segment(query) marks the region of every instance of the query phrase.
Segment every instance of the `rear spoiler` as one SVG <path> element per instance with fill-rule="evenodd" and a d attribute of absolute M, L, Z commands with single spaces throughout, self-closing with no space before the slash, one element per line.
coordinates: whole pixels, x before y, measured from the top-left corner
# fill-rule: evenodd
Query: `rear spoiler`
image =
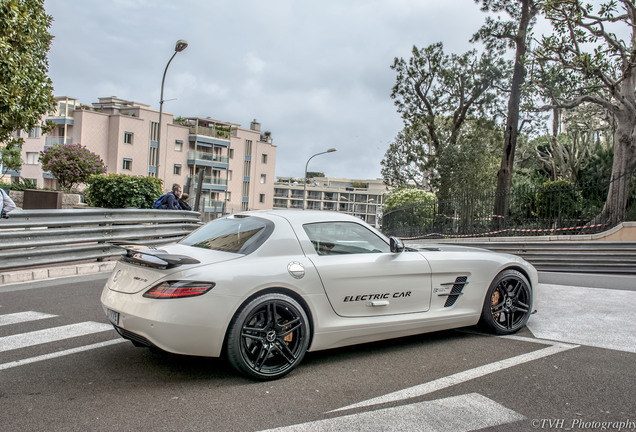
<path fill-rule="evenodd" d="M 126 254 L 121 259 L 122 261 L 144 266 L 161 269 L 168 269 L 180 266 L 186 264 L 198 264 L 201 262 L 187 255 L 170 254 L 162 250 L 154 249 L 144 245 L 112 241 L 107 244 L 126 250 Z"/>

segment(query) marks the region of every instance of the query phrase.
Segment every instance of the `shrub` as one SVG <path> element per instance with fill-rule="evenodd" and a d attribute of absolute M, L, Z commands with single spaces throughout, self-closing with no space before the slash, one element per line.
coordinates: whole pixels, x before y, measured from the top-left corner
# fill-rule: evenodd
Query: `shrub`
<path fill-rule="evenodd" d="M 434 194 L 419 189 L 409 188 L 394 190 L 388 195 L 384 202 L 384 212 L 388 211 L 394 208 L 401 207 L 413 204 L 430 204 L 434 203 L 436 199 Z"/>
<path fill-rule="evenodd" d="M 552 220 L 576 217 L 580 211 L 582 198 L 581 193 L 572 183 L 564 180 L 548 181 L 543 184 L 536 195 L 536 211 L 539 218 Z"/>
<path fill-rule="evenodd" d="M 118 174 L 111 174 L 107 175 L 92 175 L 88 181 L 88 187 L 85 191 L 85 198 L 88 204 L 93 207 L 116 208 L 125 208 L 129 207 L 140 208 L 152 208 L 154 201 L 162 194 L 162 182 L 159 178 L 151 177 L 133 176 Z"/>
<path fill-rule="evenodd" d="M 71 190 L 75 185 L 87 182 L 91 175 L 106 173 L 106 168 L 102 160 L 99 156 L 80 144 L 57 144 L 40 152 L 40 160 L 44 171 L 48 171 L 57 179 L 60 186 L 63 190 Z"/>
<path fill-rule="evenodd" d="M 31 180 L 27 179 L 22 179 L 22 182 L 18 183 L 13 183 L 9 185 L 11 189 L 11 190 L 18 191 L 23 191 L 27 189 L 38 189 L 37 184 Z"/>
<path fill-rule="evenodd" d="M 417 189 L 400 189 L 390 193 L 385 200 L 383 210 L 382 231 L 390 235 L 414 235 L 422 231 L 434 222 L 437 201 L 434 194 Z"/>

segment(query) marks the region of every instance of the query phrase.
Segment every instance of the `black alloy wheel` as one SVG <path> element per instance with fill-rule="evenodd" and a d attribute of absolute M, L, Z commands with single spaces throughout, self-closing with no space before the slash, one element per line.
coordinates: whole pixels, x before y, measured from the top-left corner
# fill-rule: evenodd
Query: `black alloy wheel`
<path fill-rule="evenodd" d="M 265 380 L 280 378 L 289 372 L 300 363 L 308 348 L 310 331 L 307 316 L 303 308 L 293 299 L 287 295 L 276 293 L 270 293 L 259 297 L 247 304 L 235 317 L 231 323 L 227 340 L 227 353 L 229 361 L 237 370 L 254 378 Z"/>
<path fill-rule="evenodd" d="M 502 335 L 515 333 L 526 324 L 531 314 L 533 299 L 531 286 L 527 278 L 521 273 L 515 270 L 505 270 L 498 274 L 489 287 L 483 307 L 481 319 L 480 323 L 493 333 Z"/>

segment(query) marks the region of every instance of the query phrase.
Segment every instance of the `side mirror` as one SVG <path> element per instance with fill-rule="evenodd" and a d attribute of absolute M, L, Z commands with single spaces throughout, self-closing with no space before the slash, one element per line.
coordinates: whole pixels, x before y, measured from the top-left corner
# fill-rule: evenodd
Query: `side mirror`
<path fill-rule="evenodd" d="M 406 249 L 402 240 L 396 237 L 390 237 L 390 248 L 391 252 L 396 253 L 402 252 Z"/>

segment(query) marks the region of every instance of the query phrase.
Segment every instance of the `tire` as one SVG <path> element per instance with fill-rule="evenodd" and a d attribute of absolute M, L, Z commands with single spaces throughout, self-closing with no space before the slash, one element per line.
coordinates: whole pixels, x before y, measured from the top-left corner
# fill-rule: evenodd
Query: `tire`
<path fill-rule="evenodd" d="M 491 332 L 500 335 L 513 334 L 526 325 L 532 311 L 533 295 L 532 288 L 527 278 L 519 271 L 508 269 L 498 274 L 492 282 L 485 298 L 482 310 L 480 325 Z"/>
<path fill-rule="evenodd" d="M 300 304 L 292 298 L 286 295 L 278 293 L 269 293 L 258 297 L 248 303 L 236 313 L 229 327 L 227 341 L 227 357 L 231 365 L 241 373 L 260 380 L 271 380 L 280 378 L 295 368 L 302 360 L 307 350 L 310 338 L 310 327 L 306 313 Z"/>

